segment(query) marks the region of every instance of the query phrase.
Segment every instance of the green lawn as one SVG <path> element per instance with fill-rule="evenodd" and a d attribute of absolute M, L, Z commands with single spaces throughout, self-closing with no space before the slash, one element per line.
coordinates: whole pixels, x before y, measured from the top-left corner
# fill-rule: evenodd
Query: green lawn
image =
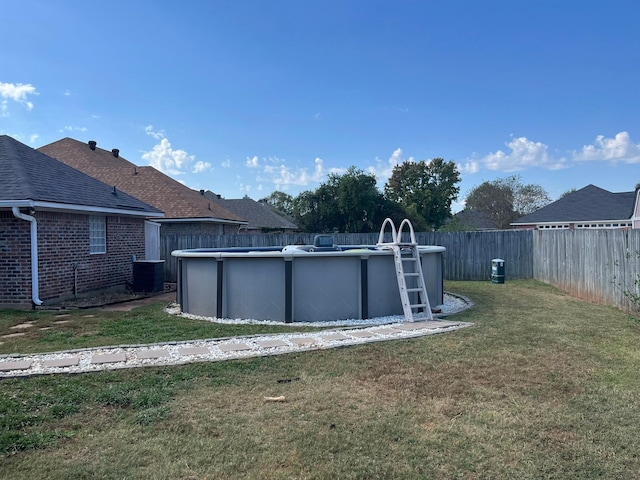
<path fill-rule="evenodd" d="M 487 282 L 451 282 L 445 288 L 473 299 L 475 306 L 453 318 L 474 323 L 474 327 L 440 335 L 249 360 L 4 380 L 0 382 L 0 477 L 10 479 L 159 479 L 252 478 L 258 479 L 323 478 L 358 479 L 391 478 L 480 479 L 599 478 L 636 479 L 640 470 L 640 320 L 617 310 L 576 300 L 546 285 L 530 281 L 510 281 L 501 286 Z M 108 318 L 85 318 L 95 325 L 84 330 L 80 322 L 61 339 L 23 338 L 20 352 L 82 347 L 88 337 L 95 346 L 102 335 L 105 344 L 150 341 L 216 336 L 195 320 L 146 334 L 149 325 L 169 322 L 158 305 Z M 1 328 L 32 318 L 41 314 L 0 313 Z M 219 329 L 222 336 L 234 335 L 232 326 L 206 326 Z M 129 319 L 114 331 L 104 331 L 102 324 L 120 322 Z M 285 396 L 285 402 L 267 402 L 265 396 Z M 255 333 L 255 327 L 242 327 L 238 333 Z M 54 322 L 43 317 L 35 321 Z"/>

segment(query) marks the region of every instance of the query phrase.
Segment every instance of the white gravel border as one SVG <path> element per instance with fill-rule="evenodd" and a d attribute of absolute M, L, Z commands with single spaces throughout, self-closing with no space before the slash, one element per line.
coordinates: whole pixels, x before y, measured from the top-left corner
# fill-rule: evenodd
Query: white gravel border
<path fill-rule="evenodd" d="M 0 379 L 38 375 L 62 373 L 70 374 L 151 366 L 163 366 L 202 362 L 220 361 L 310 351 L 398 339 L 404 339 L 449 332 L 472 326 L 472 323 L 451 321 L 438 318 L 431 322 L 406 323 L 403 318 L 398 316 L 364 320 L 349 320 L 333 322 L 284 324 L 279 322 L 269 322 L 265 324 L 344 327 L 305 333 L 262 334 L 237 337 L 208 339 L 138 345 L 128 345 L 88 348 L 40 354 L 10 355 L 0 355 L 0 363 L 6 365 L 12 362 L 31 362 L 31 366 L 25 369 L 5 370 L 0 371 Z M 449 315 L 470 307 L 473 303 L 462 297 L 446 294 L 441 316 Z M 220 320 L 203 317 L 189 316 L 189 318 L 201 318 L 207 321 L 218 321 L 222 323 L 266 323 L 253 320 Z M 72 360 L 74 364 L 66 366 L 46 366 L 49 361 Z M 99 364 L 100 355 L 107 355 L 112 358 L 125 357 L 124 361 L 109 361 Z M 199 347 L 207 352 L 189 355 L 180 350 Z M 266 342 L 277 345 L 269 347 L 262 346 Z M 177 307 L 169 306 L 169 311 Z"/>
<path fill-rule="evenodd" d="M 404 316 L 402 315 L 379 317 L 367 319 L 348 319 L 332 321 L 314 322 L 295 322 L 289 323 L 265 320 L 220 318 L 197 315 L 180 312 L 180 304 L 171 304 L 164 310 L 168 313 L 191 319 L 201 320 L 223 324 L 249 324 L 290 326 L 333 327 L 356 326 L 384 325 L 404 322 Z M 436 306 L 442 311 L 432 316 L 435 318 L 442 318 L 464 310 L 474 305 L 470 300 L 462 296 L 446 292 L 443 295 L 444 304 Z"/>

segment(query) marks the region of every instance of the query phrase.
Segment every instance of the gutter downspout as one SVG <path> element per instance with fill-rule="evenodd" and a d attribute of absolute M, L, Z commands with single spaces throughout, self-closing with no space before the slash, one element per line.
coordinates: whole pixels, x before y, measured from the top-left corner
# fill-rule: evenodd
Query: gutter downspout
<path fill-rule="evenodd" d="M 39 306 L 43 303 L 39 298 L 38 264 L 37 233 L 37 223 L 35 217 L 21 213 L 18 206 L 13 206 L 12 209 L 13 215 L 17 218 L 30 222 L 31 242 L 31 266 L 32 288 L 32 300 L 35 305 Z"/>

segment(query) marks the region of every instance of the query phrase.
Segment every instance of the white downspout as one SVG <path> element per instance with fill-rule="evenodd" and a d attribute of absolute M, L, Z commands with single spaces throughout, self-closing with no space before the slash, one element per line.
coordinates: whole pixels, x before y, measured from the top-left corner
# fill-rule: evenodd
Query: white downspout
<path fill-rule="evenodd" d="M 37 223 L 35 217 L 21 213 L 18 206 L 13 206 L 12 209 L 13 215 L 17 218 L 30 222 L 31 240 L 31 267 L 32 287 L 32 300 L 35 305 L 39 306 L 43 303 L 39 298 L 38 264 Z"/>

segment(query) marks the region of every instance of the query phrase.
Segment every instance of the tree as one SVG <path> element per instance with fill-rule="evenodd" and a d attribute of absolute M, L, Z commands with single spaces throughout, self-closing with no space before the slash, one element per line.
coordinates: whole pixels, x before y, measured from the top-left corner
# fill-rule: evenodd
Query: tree
<path fill-rule="evenodd" d="M 460 173 L 453 161 L 446 162 L 441 158 L 436 158 L 430 161 L 406 162 L 394 167 L 392 174 L 384 188 L 384 193 L 386 198 L 403 206 L 409 216 L 421 219 L 421 223 L 434 229 L 444 224 L 447 219 L 451 217 L 451 206 L 453 201 L 457 199 L 459 192 Z"/>
<path fill-rule="evenodd" d="M 292 210 L 298 226 L 304 231 L 311 232 L 336 232 L 355 233 L 375 231 L 382 222 L 384 199 L 376 187 L 376 179 L 374 175 L 368 174 L 352 166 L 343 174 L 330 174 L 327 181 L 319 186 L 317 190 L 303 192 L 292 201 Z"/>
<path fill-rule="evenodd" d="M 533 184 L 523 185 L 519 176 L 512 176 L 505 178 L 483 183 L 471 190 L 466 199 L 466 208 L 482 212 L 490 218 L 495 227 L 499 229 L 506 229 L 513 222 L 520 217 L 535 211 L 551 202 L 550 198 L 546 192 L 541 186 Z"/>
<path fill-rule="evenodd" d="M 264 203 L 270 206 L 279 213 L 287 217 L 293 217 L 293 197 L 286 193 L 279 191 L 275 191 L 268 196 L 260 200 L 259 199 L 260 203 Z"/>

